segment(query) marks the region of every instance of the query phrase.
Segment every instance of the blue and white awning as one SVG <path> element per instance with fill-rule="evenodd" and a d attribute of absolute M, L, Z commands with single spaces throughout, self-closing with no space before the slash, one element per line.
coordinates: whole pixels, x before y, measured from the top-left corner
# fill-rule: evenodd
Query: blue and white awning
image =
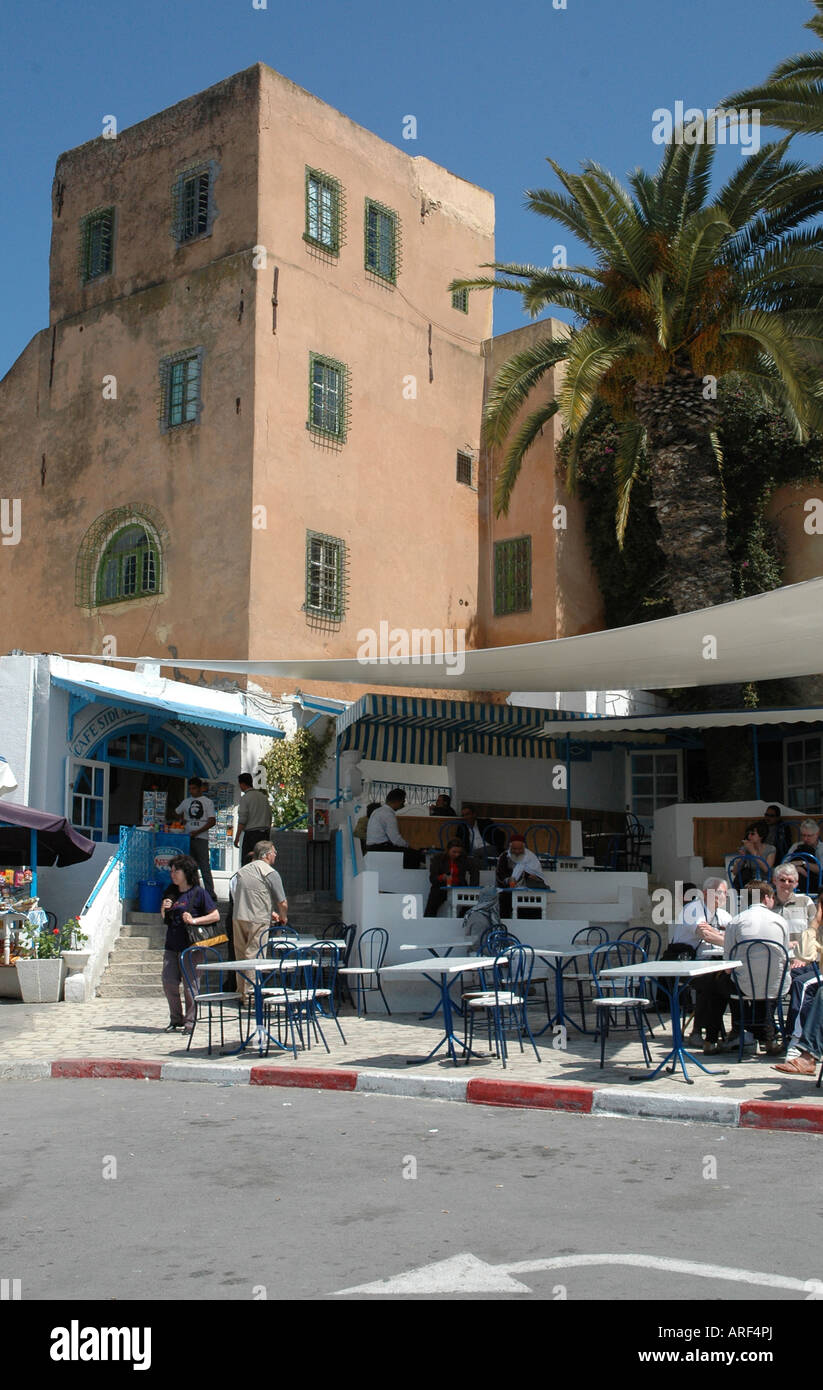
<path fill-rule="evenodd" d="M 366 695 L 343 712 L 337 721 L 340 751 L 358 750 L 364 758 L 380 761 L 442 766 L 449 752 L 458 751 L 480 754 L 528 758 L 551 758 L 553 750 L 551 740 L 542 736 L 546 710 L 493 704 L 383 695 Z"/>
<path fill-rule="evenodd" d="M 105 702 L 118 708 L 143 713 L 165 712 L 168 720 L 218 728 L 228 732 L 262 735 L 274 739 L 285 738 L 283 731 L 243 713 L 221 710 L 205 704 L 184 703 L 134 690 L 119 688 L 114 684 L 106 686 L 94 681 L 71 680 L 51 674 L 52 685 L 67 691 L 87 703 Z"/>

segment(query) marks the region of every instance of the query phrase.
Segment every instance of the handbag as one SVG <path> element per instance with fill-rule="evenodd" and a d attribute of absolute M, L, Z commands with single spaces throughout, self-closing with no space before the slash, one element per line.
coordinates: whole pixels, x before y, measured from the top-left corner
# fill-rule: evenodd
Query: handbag
<path fill-rule="evenodd" d="M 227 943 L 228 938 L 224 931 L 220 922 L 204 924 L 186 923 L 182 921 L 183 912 L 190 911 L 188 902 L 182 907 L 176 902 L 168 912 L 174 927 L 182 927 L 185 931 L 189 946 L 209 947 Z M 188 899 L 188 893 L 184 895 Z"/>

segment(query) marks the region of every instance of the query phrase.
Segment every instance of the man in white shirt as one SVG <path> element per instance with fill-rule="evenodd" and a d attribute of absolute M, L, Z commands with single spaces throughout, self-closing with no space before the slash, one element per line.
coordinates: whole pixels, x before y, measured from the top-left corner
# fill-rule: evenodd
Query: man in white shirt
<path fill-rule="evenodd" d="M 418 868 L 420 861 L 420 853 L 410 847 L 400 834 L 396 812 L 405 806 L 406 794 L 402 789 L 396 788 L 389 792 L 384 805 L 378 807 L 369 817 L 366 832 L 366 853 L 403 850 L 403 868 Z"/>
<path fill-rule="evenodd" d="M 726 908 L 728 896 L 728 885 L 725 879 L 710 876 L 704 882 L 702 895 L 695 889 L 690 900 L 686 902 L 674 928 L 672 943 L 684 943 L 692 946 L 698 959 L 710 958 L 715 952 L 713 948 L 723 946 L 725 929 L 732 919 Z"/>
<path fill-rule="evenodd" d="M 189 781 L 189 796 L 176 807 L 176 814 L 184 817 L 186 831 L 190 838 L 190 853 L 197 863 L 206 889 L 216 901 L 216 897 L 209 860 L 209 831 L 216 823 L 216 815 L 214 803 L 204 793 L 208 786 L 198 777 L 191 777 Z"/>
<path fill-rule="evenodd" d="M 752 1029 L 756 1037 L 760 1036 L 768 1053 L 773 1056 L 783 1051 L 783 1045 L 775 1036 L 773 1015 L 784 958 L 781 952 L 775 951 L 766 956 L 765 950 L 753 953 L 750 965 L 746 964 L 746 944 L 753 940 L 772 942 L 790 952 L 790 940 L 786 922 L 773 911 L 775 892 L 773 885 L 756 879 L 749 886 L 749 892 L 759 900 L 732 920 L 725 933 L 724 956 L 728 959 L 740 958 L 744 964 L 737 972 L 740 992 L 761 1006 L 754 1011 Z M 735 1031 L 726 1043 L 726 1050 L 732 1050 L 738 1045 L 739 1009 L 732 999 L 732 1020 Z"/>

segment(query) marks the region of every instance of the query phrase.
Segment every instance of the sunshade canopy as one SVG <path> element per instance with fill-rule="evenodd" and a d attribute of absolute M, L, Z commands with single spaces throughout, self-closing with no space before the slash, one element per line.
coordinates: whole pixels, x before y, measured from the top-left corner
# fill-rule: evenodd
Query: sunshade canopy
<path fill-rule="evenodd" d="M 624 689 L 669 689 L 815 675 L 823 669 L 823 578 L 819 578 L 714 607 L 628 627 L 554 640 L 465 652 L 460 664 L 398 658 L 253 661 L 217 661 L 209 659 L 156 658 L 159 665 L 284 679 L 351 684 L 484 691 L 566 691 Z M 106 658 L 84 656 L 99 663 Z M 121 663 L 138 659 L 117 657 Z"/>
<path fill-rule="evenodd" d="M 37 866 L 42 867 L 64 867 L 88 860 L 94 852 L 95 844 L 79 833 L 65 817 L 4 801 L 0 807 L 0 861 L 29 863 L 32 830 L 37 831 Z"/>
<path fill-rule="evenodd" d="M 541 736 L 546 716 L 546 710 L 471 702 L 433 700 L 422 698 L 367 694 L 342 713 L 338 722 L 340 750 L 357 749 L 366 759 L 443 766 L 450 751 L 457 751 L 504 756 L 547 758 L 553 754 L 550 742 Z"/>

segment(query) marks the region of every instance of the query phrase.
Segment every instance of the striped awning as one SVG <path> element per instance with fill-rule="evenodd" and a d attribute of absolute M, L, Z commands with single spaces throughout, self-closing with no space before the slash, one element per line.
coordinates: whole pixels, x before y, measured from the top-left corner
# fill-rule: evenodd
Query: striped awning
<path fill-rule="evenodd" d="M 457 751 L 498 756 L 545 759 L 552 756 L 552 741 L 543 736 L 547 710 L 482 703 L 370 694 L 363 697 L 338 716 L 338 732 L 340 751 L 357 750 L 365 758 L 380 761 L 442 766 L 449 752 Z"/>

